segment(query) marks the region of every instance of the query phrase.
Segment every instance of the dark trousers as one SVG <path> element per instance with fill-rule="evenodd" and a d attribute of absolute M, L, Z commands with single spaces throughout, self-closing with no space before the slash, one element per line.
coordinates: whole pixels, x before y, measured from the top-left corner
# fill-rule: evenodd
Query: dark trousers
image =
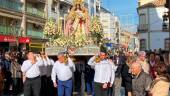
<path fill-rule="evenodd" d="M 23 90 L 22 91 L 23 87 L 23 82 L 21 78 L 13 78 L 13 85 L 12 83 L 13 87 L 13 94 L 16 95 L 22 92 Z"/>
<path fill-rule="evenodd" d="M 47 77 L 45 76 L 41 76 L 41 93 L 40 91 L 41 96 L 48 96 L 47 93 L 47 89 L 48 91 L 47 86 Z"/>
<path fill-rule="evenodd" d="M 46 90 L 47 92 L 47 96 L 56 96 L 55 93 L 56 90 L 53 85 L 53 80 L 52 82 L 51 77 L 47 77 L 47 86 Z"/>
<path fill-rule="evenodd" d="M 96 83 L 95 81 L 94 86 L 94 88 L 95 96 L 107 96 L 107 95 L 108 90 L 106 89 L 101 88 L 103 87 L 103 84 L 101 83 Z"/>
<path fill-rule="evenodd" d="M 24 96 L 40 96 L 41 84 L 41 78 L 40 77 L 36 77 L 34 78 L 30 78 L 32 79 L 27 78 L 24 84 Z"/>
<path fill-rule="evenodd" d="M 108 92 L 108 96 L 113 96 L 113 89 L 114 91 L 113 87 L 114 86 L 110 87 L 109 86 Z"/>
<path fill-rule="evenodd" d="M 72 96 L 72 89 L 73 85 L 72 87 L 73 83 L 71 78 L 70 80 L 64 81 L 62 81 L 58 80 L 58 96 Z"/>

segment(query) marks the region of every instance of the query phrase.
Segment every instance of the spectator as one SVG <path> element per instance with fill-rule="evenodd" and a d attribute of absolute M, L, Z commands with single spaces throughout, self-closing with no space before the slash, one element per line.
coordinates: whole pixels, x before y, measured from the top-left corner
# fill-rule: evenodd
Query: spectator
<path fill-rule="evenodd" d="M 115 73 L 115 77 L 114 88 L 114 96 L 119 96 L 120 94 L 122 79 L 121 74 L 122 70 L 122 66 L 125 64 L 126 60 L 125 54 L 123 53 L 119 53 L 119 56 L 115 56 L 115 60 L 114 61 L 116 62 L 114 62 L 117 67 L 117 69 Z"/>
<path fill-rule="evenodd" d="M 0 65 L 0 96 L 2 96 L 4 85 L 4 75 L 2 71 L 2 70 Z"/>
<path fill-rule="evenodd" d="M 149 92 L 149 88 L 152 81 L 151 76 L 143 71 L 142 68 L 141 64 L 139 63 L 141 62 L 134 62 L 133 64 L 132 62 L 131 71 L 131 72 L 133 76 L 132 83 L 132 96 L 146 96 L 147 92 L 148 90 Z"/>
<path fill-rule="evenodd" d="M 144 72 L 148 74 L 149 74 L 150 70 L 150 67 L 146 59 L 146 53 L 144 51 L 140 51 L 139 53 L 138 60 L 140 63 Z"/>
<path fill-rule="evenodd" d="M 58 96 L 71 96 L 72 94 L 73 80 L 72 82 L 73 73 L 75 70 L 75 66 L 73 62 L 69 57 L 65 56 L 64 57 L 64 53 L 60 53 L 58 56 L 58 61 L 56 61 L 52 70 L 52 74 L 51 75 L 54 87 L 58 87 Z M 56 82 L 56 75 L 58 79 L 58 82 Z"/>
<path fill-rule="evenodd" d="M 19 64 L 16 56 L 12 56 L 11 59 L 11 70 L 13 82 L 12 84 L 13 86 L 12 85 L 13 90 L 13 94 L 16 95 L 20 93 L 21 92 L 22 92 L 21 88 L 22 90 L 22 78 L 21 65 Z"/>
<path fill-rule="evenodd" d="M 163 58 L 160 54 L 156 54 L 155 59 L 156 66 L 157 65 L 161 63 L 159 62 L 164 62 Z"/>
<path fill-rule="evenodd" d="M 169 89 L 170 85 L 170 81 L 169 74 L 167 72 L 166 68 L 166 64 L 162 63 L 161 63 L 157 65 L 155 69 L 156 73 L 155 71 L 156 79 L 152 82 L 150 90 L 150 96 L 168 96 Z"/>
<path fill-rule="evenodd" d="M 155 72 L 155 68 L 156 64 L 155 57 L 155 53 L 151 52 L 149 55 L 149 61 L 148 62 L 150 66 L 150 74 L 154 80 L 155 77 L 156 79 Z"/>
<path fill-rule="evenodd" d="M 132 63 L 136 60 L 135 57 L 131 56 L 127 56 L 127 60 L 126 60 L 125 64 L 123 64 L 122 70 L 121 75 L 122 73 L 122 84 L 125 89 L 125 96 L 131 96 L 132 94 L 132 77 L 130 71 L 130 67 Z"/>
<path fill-rule="evenodd" d="M 2 69 L 4 74 L 5 80 L 4 93 L 5 94 L 9 94 L 12 89 L 12 84 L 11 71 L 11 61 L 10 52 L 6 52 L 5 55 L 5 57 L 2 61 Z"/>
<path fill-rule="evenodd" d="M 112 64 L 110 64 L 111 62 L 106 59 L 106 53 L 102 52 L 100 52 L 99 56 L 97 55 L 98 56 L 94 56 L 91 58 L 90 59 L 88 63 L 91 67 L 95 69 L 94 84 L 94 88 L 95 96 L 107 96 L 108 87 L 112 87 L 112 85 L 114 81 L 114 79 L 115 77 L 111 75 L 115 75 L 111 73 L 115 72 L 114 71 L 113 66 L 112 68 Z"/>
<path fill-rule="evenodd" d="M 28 60 L 24 61 L 22 65 L 21 69 L 23 73 L 24 90 L 24 96 L 40 96 L 41 82 L 40 73 L 39 66 L 42 65 L 42 61 L 40 60 L 36 60 L 35 54 L 34 53 L 30 51 L 30 52 L 27 53 L 27 56 Z"/>

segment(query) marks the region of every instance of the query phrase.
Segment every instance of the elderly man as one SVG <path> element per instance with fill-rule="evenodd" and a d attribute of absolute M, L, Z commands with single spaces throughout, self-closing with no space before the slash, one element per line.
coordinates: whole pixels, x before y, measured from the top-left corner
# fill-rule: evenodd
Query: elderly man
<path fill-rule="evenodd" d="M 93 57 L 89 60 L 88 65 L 90 65 L 93 69 L 94 67 L 95 72 L 94 81 L 94 86 L 95 96 L 107 96 L 108 86 L 108 84 L 111 88 L 114 81 L 115 76 L 115 72 L 116 68 L 114 66 L 113 62 L 112 62 L 105 58 L 107 57 L 106 54 L 107 53 L 102 52 L 98 54 L 100 55 L 98 57 L 98 55 Z"/>
<path fill-rule="evenodd" d="M 24 87 L 24 96 L 40 96 L 41 81 L 40 74 L 39 66 L 41 66 L 43 62 L 41 61 L 43 60 L 37 59 L 36 58 L 36 57 L 34 53 L 30 51 L 30 52 L 27 53 L 27 56 L 28 60 L 25 60 L 22 65 L 21 69 L 23 73 L 24 77 L 23 75 Z"/>
<path fill-rule="evenodd" d="M 146 58 L 146 52 L 144 51 L 140 51 L 138 57 L 138 63 L 139 61 L 141 65 L 144 72 L 148 74 L 150 73 L 150 66 L 147 61 Z"/>
<path fill-rule="evenodd" d="M 131 71 L 133 76 L 132 83 L 132 93 L 133 95 L 131 96 L 146 96 L 147 92 L 148 90 L 149 92 L 150 85 L 152 82 L 151 76 L 143 71 L 142 68 L 141 64 L 139 63 L 141 62 L 134 62 L 131 66 Z"/>
<path fill-rule="evenodd" d="M 53 67 L 51 77 L 55 88 L 56 87 L 58 86 L 58 96 L 72 96 L 72 84 L 73 86 L 72 82 L 73 84 L 72 79 L 73 73 L 75 70 L 75 66 L 73 62 L 69 57 L 65 56 L 65 54 L 64 53 L 60 53 L 58 56 L 58 61 L 56 61 Z M 57 83 L 56 81 L 56 76 L 58 79 Z"/>

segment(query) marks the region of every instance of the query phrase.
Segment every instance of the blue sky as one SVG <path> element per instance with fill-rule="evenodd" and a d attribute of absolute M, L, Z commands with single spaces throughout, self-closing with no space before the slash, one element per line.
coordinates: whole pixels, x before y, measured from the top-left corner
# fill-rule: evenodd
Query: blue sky
<path fill-rule="evenodd" d="M 138 17 L 136 7 L 137 9 L 138 4 L 138 0 L 101 0 L 102 4 L 102 6 L 112 12 L 114 13 L 112 14 L 119 16 L 123 29 L 124 28 L 130 31 L 136 31 L 136 26 L 138 23 Z"/>

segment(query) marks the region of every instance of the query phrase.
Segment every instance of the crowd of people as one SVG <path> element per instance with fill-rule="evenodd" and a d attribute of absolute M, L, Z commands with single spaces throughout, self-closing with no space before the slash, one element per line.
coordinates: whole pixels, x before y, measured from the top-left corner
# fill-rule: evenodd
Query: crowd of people
<path fill-rule="evenodd" d="M 108 53 L 104 51 L 100 52 L 94 56 L 90 57 L 77 57 L 71 56 L 66 52 L 62 52 L 58 54 L 58 56 L 52 59 L 43 52 L 37 53 L 30 51 L 25 53 L 17 52 L 5 52 L 1 51 L 0 54 L 0 96 L 2 96 L 5 94 L 13 94 L 13 96 L 17 96 L 20 94 L 24 93 L 24 96 L 75 96 L 73 94 L 77 93 L 76 96 L 136 96 L 168 96 L 169 92 L 170 82 L 170 53 L 167 51 L 162 51 L 157 51 L 123 52 L 122 51 L 118 52 L 113 55 L 109 55 Z M 123 95 L 121 91 L 123 87 L 124 93 Z M 83 93 L 85 90 L 86 94 Z"/>

